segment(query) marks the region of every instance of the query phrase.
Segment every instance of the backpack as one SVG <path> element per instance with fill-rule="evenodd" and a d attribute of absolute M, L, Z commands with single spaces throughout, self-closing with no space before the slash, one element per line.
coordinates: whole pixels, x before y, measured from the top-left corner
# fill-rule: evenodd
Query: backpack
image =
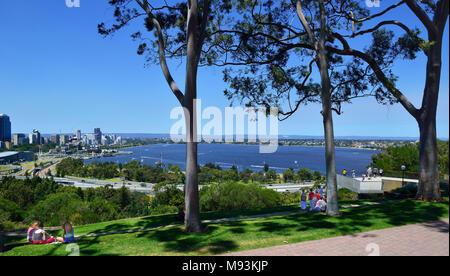
<path fill-rule="evenodd" d="M 40 229 L 33 231 L 32 238 L 33 241 L 38 241 L 43 240 L 44 236 L 44 232 Z"/>

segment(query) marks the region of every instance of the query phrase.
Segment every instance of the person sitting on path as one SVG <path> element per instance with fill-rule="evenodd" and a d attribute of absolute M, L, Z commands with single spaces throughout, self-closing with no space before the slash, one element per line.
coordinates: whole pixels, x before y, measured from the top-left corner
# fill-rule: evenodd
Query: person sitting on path
<path fill-rule="evenodd" d="M 59 242 L 64 243 L 72 243 L 76 242 L 76 240 L 74 234 L 74 230 L 72 224 L 69 222 L 65 222 L 62 226 L 63 231 L 63 235 L 62 237 L 58 237 L 55 239 Z"/>

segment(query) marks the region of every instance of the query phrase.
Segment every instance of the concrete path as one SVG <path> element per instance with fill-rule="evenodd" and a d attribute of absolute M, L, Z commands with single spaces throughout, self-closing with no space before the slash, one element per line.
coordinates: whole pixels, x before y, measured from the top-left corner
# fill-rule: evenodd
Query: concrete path
<path fill-rule="evenodd" d="M 403 226 L 366 232 L 350 235 L 305 242 L 238 252 L 227 254 L 225 256 L 449 256 L 449 218 L 437 221 Z"/>

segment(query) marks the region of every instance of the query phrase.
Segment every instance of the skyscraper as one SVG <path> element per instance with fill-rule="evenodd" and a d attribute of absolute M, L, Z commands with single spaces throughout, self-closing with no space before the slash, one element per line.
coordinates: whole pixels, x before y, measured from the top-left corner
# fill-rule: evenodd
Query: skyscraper
<path fill-rule="evenodd" d="M 76 138 L 79 142 L 81 139 L 81 130 L 77 130 L 76 133 Z"/>
<path fill-rule="evenodd" d="M 95 128 L 94 131 L 95 139 L 98 145 L 101 145 L 102 141 L 102 133 L 100 129 L 101 128 Z"/>
<path fill-rule="evenodd" d="M 34 129 L 32 133 L 29 134 L 29 143 L 32 144 L 39 144 L 40 146 L 41 142 L 41 136 L 39 131 L 35 129 Z"/>
<path fill-rule="evenodd" d="M 52 143 L 59 145 L 60 143 L 60 135 L 56 134 L 52 134 L 50 140 Z"/>
<path fill-rule="evenodd" d="M 13 144 L 16 146 L 20 146 L 20 145 L 24 144 L 25 139 L 25 135 L 23 134 L 14 134 L 13 137 Z"/>
<path fill-rule="evenodd" d="M 8 141 L 9 143 L 11 140 L 11 124 L 9 116 L 5 114 L 0 114 L 0 141 L 4 142 Z"/>

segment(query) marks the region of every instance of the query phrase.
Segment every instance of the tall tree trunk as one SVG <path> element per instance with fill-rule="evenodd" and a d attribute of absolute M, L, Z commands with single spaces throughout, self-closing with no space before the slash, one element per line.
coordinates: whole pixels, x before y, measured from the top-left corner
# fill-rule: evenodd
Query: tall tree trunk
<path fill-rule="evenodd" d="M 200 216 L 199 201 L 198 182 L 197 159 L 197 125 L 196 110 L 197 84 L 198 56 L 199 58 L 197 43 L 198 38 L 196 33 L 198 21 L 198 10 L 197 1 L 191 0 L 189 5 L 187 25 L 187 53 L 186 76 L 184 105 L 185 111 L 189 113 L 185 115 L 187 128 L 186 129 L 187 142 L 186 145 L 186 170 L 185 193 L 185 229 L 189 232 L 202 232 Z"/>
<path fill-rule="evenodd" d="M 339 210 L 337 192 L 336 165 L 335 158 L 334 129 L 332 115 L 331 92 L 331 85 L 328 68 L 328 61 L 326 55 L 325 43 L 327 30 L 325 10 L 323 0 L 319 1 L 321 16 L 321 31 L 320 38 L 317 44 L 317 52 L 319 60 L 318 65 L 320 70 L 322 90 L 321 93 L 323 123 L 324 127 L 325 145 L 326 170 L 327 184 L 327 198 L 328 202 L 327 207 L 327 215 L 335 216 L 339 215 Z"/>
<path fill-rule="evenodd" d="M 428 55 L 428 59 L 426 73 L 426 81 L 422 103 L 422 107 L 417 120 L 420 132 L 419 169 L 419 186 L 416 198 L 427 201 L 439 201 L 441 197 L 439 182 L 438 160 L 437 147 L 436 117 L 441 71 L 442 61 L 441 63 L 442 35 L 430 49 Z"/>

